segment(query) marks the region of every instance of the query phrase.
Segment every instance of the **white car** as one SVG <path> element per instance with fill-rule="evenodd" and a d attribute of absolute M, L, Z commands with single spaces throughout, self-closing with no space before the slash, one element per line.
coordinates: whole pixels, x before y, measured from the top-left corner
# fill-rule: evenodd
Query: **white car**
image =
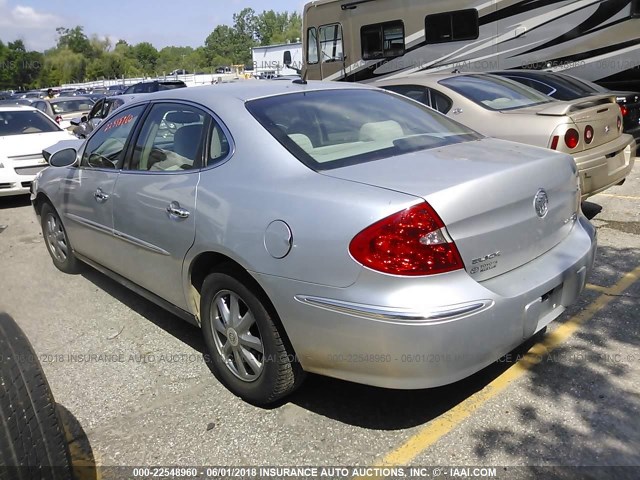
<path fill-rule="evenodd" d="M 36 174 L 47 166 L 42 154 L 42 150 L 62 140 L 69 140 L 75 138 L 42 112 L 34 108 L 20 105 L 13 105 L 9 106 L 0 106 L 0 196 L 16 195 L 29 193 L 31 184 Z"/>

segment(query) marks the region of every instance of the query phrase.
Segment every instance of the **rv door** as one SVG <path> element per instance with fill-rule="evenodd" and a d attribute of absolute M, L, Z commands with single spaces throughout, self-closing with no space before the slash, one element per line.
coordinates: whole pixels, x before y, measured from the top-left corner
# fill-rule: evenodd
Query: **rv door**
<path fill-rule="evenodd" d="M 318 29 L 319 63 L 320 63 L 321 77 L 324 80 L 336 80 L 343 77 L 346 59 L 344 54 L 343 37 L 343 31 L 341 23 L 332 23 L 334 24 L 322 25 Z"/>

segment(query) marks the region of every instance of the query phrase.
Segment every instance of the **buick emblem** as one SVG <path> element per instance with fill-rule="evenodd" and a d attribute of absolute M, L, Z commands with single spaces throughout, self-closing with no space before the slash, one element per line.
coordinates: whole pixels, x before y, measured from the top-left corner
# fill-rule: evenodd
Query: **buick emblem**
<path fill-rule="evenodd" d="M 534 208 L 538 217 L 543 218 L 547 215 L 548 211 L 548 203 L 549 203 L 547 194 L 544 189 L 539 189 L 534 198 Z"/>

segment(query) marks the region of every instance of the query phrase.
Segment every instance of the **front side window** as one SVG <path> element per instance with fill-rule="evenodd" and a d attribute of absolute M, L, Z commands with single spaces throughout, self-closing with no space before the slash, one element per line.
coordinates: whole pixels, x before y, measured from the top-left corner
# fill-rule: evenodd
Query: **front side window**
<path fill-rule="evenodd" d="M 307 34 L 307 64 L 314 64 L 318 63 L 318 53 L 317 32 L 315 27 L 313 27 L 308 29 Z"/>
<path fill-rule="evenodd" d="M 357 89 L 334 89 L 267 97 L 246 102 L 247 109 L 269 133 L 300 161 L 314 170 L 324 170 L 390 158 L 394 156 L 482 138 L 476 132 L 422 105 L 381 90 Z"/>
<path fill-rule="evenodd" d="M 96 132 L 88 141 L 81 160 L 81 167 L 92 168 L 117 169 L 122 165 L 125 147 L 128 139 L 134 127 L 145 108 L 145 104 L 122 111 L 119 115 L 114 116 L 107 122 L 102 124 Z"/>
<path fill-rule="evenodd" d="M 98 119 L 104 118 L 103 116 L 103 112 L 104 100 L 99 100 L 93 107 L 90 112 L 89 115 L 89 119 L 96 118 L 100 118 Z"/>
<path fill-rule="evenodd" d="M 342 28 L 340 24 L 333 24 L 320 27 L 319 31 L 320 43 L 320 49 L 323 63 L 334 62 L 343 60 Z"/>
<path fill-rule="evenodd" d="M 474 9 L 462 10 L 429 15 L 425 19 L 425 34 L 427 43 L 438 43 L 460 41 L 477 39 L 479 36 L 479 22 L 478 11 Z"/>
<path fill-rule="evenodd" d="M 53 132 L 57 132 L 61 130 L 55 123 L 38 110 L 26 110 L 22 111 L 0 111 L 0 137 L 6 136 L 30 134 Z"/>
<path fill-rule="evenodd" d="M 137 140 L 131 162 L 125 168 L 129 170 L 159 172 L 181 171 L 201 168 L 204 148 L 204 133 L 208 125 L 208 115 L 196 108 L 182 104 L 160 103 L 153 106 L 145 121 Z"/>
<path fill-rule="evenodd" d="M 362 56 L 363 60 L 379 59 L 396 57 L 404 54 L 405 47 L 404 36 L 404 25 L 402 21 L 393 21 L 379 24 L 363 26 L 361 29 L 361 36 Z"/>
<path fill-rule="evenodd" d="M 405 96 L 412 99 L 417 101 L 425 105 L 430 106 L 427 88 L 422 86 L 416 85 L 391 85 L 389 86 L 384 86 L 383 88 Z"/>
<path fill-rule="evenodd" d="M 510 110 L 542 104 L 552 101 L 549 97 L 535 90 L 507 79 L 495 76 L 481 75 L 462 75 L 441 80 L 439 83 L 468 98 L 478 104 L 490 110 L 501 111 Z"/>

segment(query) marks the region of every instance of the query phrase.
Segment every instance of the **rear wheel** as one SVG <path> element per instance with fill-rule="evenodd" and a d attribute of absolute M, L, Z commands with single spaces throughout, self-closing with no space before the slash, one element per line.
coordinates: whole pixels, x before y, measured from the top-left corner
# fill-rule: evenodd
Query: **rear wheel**
<path fill-rule="evenodd" d="M 203 334 L 210 356 L 210 365 L 215 375 L 228 389 L 248 402 L 258 405 L 268 405 L 293 392 L 300 385 L 304 374 L 279 324 L 275 312 L 271 312 L 267 302 L 263 300 L 260 292 L 252 286 L 252 282 L 248 275 L 234 270 L 230 270 L 223 272 L 210 274 L 204 281 L 202 292 L 202 326 Z"/>
<path fill-rule="evenodd" d="M 79 270 L 79 263 L 73 252 L 65 229 L 59 216 L 53 207 L 46 202 L 41 209 L 41 223 L 43 236 L 49 253 L 55 266 L 64 273 L 77 273 Z"/>
<path fill-rule="evenodd" d="M 37 357 L 28 339 L 12 318 L 5 314 L 0 314 L 0 480 L 53 479 L 67 480 L 72 478 L 70 454 L 52 394 Z"/>

